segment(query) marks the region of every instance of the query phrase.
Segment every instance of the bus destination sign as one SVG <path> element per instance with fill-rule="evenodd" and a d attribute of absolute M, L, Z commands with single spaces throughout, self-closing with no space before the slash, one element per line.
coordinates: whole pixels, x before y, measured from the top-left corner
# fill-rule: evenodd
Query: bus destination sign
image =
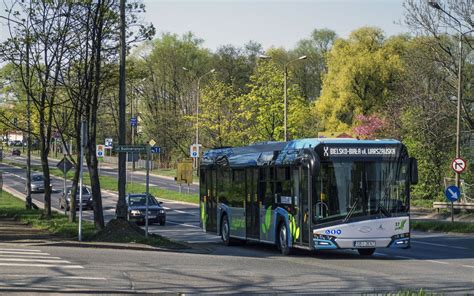
<path fill-rule="evenodd" d="M 367 146 L 360 146 L 338 145 L 322 145 L 319 151 L 320 157 L 325 158 L 364 158 L 395 158 L 399 156 L 399 147 L 394 145 L 388 146 L 377 146 L 373 145 Z"/>

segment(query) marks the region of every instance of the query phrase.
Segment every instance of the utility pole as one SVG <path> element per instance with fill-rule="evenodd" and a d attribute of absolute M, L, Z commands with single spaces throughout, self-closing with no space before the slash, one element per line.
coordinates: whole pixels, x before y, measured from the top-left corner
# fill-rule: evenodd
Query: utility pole
<path fill-rule="evenodd" d="M 26 91 L 27 101 L 27 129 L 28 133 L 27 138 L 27 158 L 26 181 L 27 185 L 26 192 L 26 205 L 27 209 L 32 209 L 31 186 L 31 126 L 31 109 L 30 86 L 30 67 L 29 62 L 30 48 L 29 23 L 29 17 L 27 22 L 26 45 L 26 81 L 27 87 Z M 31 9 L 31 2 L 30 7 Z"/>
<path fill-rule="evenodd" d="M 126 105 L 125 102 L 126 98 L 125 71 L 126 56 L 125 19 L 125 0 L 120 0 L 120 57 L 119 80 L 119 133 L 118 138 L 119 145 L 125 145 L 125 137 L 126 133 L 125 122 L 125 109 Z M 127 216 L 127 208 L 125 200 L 126 180 L 126 153 L 119 153 L 118 158 L 118 189 L 117 214 L 117 218 L 120 219 L 126 220 Z"/>

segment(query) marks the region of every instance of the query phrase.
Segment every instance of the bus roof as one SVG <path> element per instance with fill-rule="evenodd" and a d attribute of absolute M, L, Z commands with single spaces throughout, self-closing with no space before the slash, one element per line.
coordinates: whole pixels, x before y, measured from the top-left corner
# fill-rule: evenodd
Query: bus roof
<path fill-rule="evenodd" d="M 368 140 L 363 140 L 348 138 L 309 138 L 305 139 L 299 139 L 286 142 L 263 142 L 241 147 L 232 147 L 212 149 L 205 152 L 203 156 L 201 164 L 205 166 L 214 164 L 219 165 L 228 165 L 235 167 L 255 166 L 267 164 L 271 162 L 276 164 L 284 162 L 286 163 L 296 159 L 299 151 L 306 148 L 310 148 L 314 149 L 321 144 L 335 145 L 340 144 L 346 146 L 357 145 L 365 145 L 369 146 L 376 145 L 401 145 L 400 141 L 392 139 Z"/>

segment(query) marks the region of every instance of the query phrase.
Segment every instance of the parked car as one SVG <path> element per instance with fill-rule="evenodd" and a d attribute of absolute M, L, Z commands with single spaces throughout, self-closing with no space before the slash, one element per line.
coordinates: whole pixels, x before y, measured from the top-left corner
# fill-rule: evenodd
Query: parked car
<path fill-rule="evenodd" d="M 31 192 L 44 192 L 44 179 L 43 175 L 37 174 L 31 176 Z M 51 189 L 52 188 L 52 184 L 50 184 Z"/>
<path fill-rule="evenodd" d="M 128 220 L 133 222 L 140 223 L 145 223 L 146 203 L 146 194 L 129 194 L 126 196 L 126 200 L 128 207 Z M 158 223 L 161 225 L 165 225 L 166 221 L 166 213 L 165 209 L 161 206 L 162 202 L 158 202 L 152 195 L 148 195 L 148 214 L 149 224 Z"/>
<path fill-rule="evenodd" d="M 23 145 L 23 142 L 19 140 L 15 140 L 14 142 L 13 140 L 13 146 L 20 147 L 24 146 Z"/>
<path fill-rule="evenodd" d="M 59 205 L 60 209 L 66 209 L 66 211 L 70 211 L 70 197 L 72 193 L 72 187 L 67 187 L 65 193 L 64 190 L 59 200 Z M 92 210 L 93 208 L 93 204 L 91 191 L 85 186 L 82 187 L 83 192 L 82 201 L 82 208 L 84 209 L 88 209 Z M 76 209 L 79 209 L 79 187 L 75 198 Z"/>
<path fill-rule="evenodd" d="M 11 153 L 12 156 L 19 156 L 21 155 L 21 151 L 18 149 L 13 149 Z"/>

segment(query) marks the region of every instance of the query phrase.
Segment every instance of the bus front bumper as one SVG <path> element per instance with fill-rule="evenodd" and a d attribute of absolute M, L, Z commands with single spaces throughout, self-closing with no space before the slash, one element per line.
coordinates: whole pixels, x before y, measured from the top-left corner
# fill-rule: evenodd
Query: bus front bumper
<path fill-rule="evenodd" d="M 320 235 L 313 238 L 313 243 L 314 249 L 318 250 L 337 249 L 349 249 L 372 248 L 400 248 L 405 249 L 410 248 L 410 237 L 409 233 L 405 233 L 386 238 L 372 238 L 368 239 L 362 238 L 338 238 L 331 236 L 322 236 Z"/>

